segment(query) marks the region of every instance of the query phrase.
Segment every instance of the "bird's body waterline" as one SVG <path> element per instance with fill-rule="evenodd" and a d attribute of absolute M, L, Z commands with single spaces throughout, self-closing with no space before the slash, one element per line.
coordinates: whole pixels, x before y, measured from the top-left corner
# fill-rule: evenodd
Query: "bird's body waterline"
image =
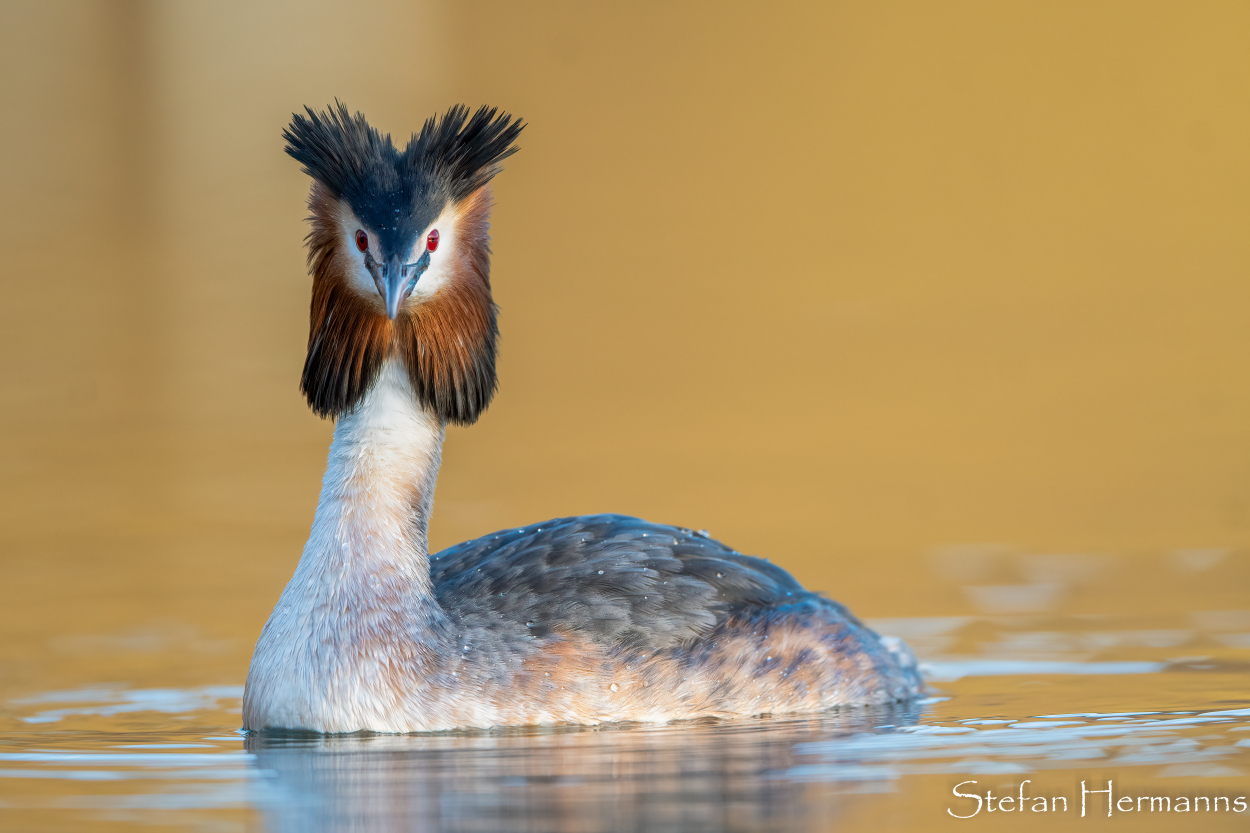
<path fill-rule="evenodd" d="M 290 151 L 314 177 L 310 261 L 314 281 L 310 339 L 303 386 L 312 408 L 337 420 L 315 521 L 301 559 L 257 643 L 244 696 L 245 729 L 406 732 L 509 725 L 646 721 L 804 712 L 912 698 L 923 688 L 907 646 L 875 634 L 837 603 L 806 590 L 785 571 L 766 561 L 738 553 L 701 533 L 612 514 L 565 518 L 485 536 L 430 556 L 427 533 L 446 423 L 475 421 L 494 392 L 495 315 L 489 289 L 488 183 L 521 127 L 485 108 L 470 118 L 459 108 L 429 123 L 403 153 L 343 109 L 297 118 L 288 134 Z M 421 273 L 406 284 L 378 265 L 418 263 Z M 378 221 L 400 211 L 404 233 L 379 233 Z M 384 199 L 369 189 L 392 188 Z"/>

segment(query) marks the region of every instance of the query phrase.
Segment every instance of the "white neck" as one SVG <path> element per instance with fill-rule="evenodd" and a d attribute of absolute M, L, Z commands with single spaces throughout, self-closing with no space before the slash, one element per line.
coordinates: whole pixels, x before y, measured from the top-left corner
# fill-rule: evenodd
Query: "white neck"
<path fill-rule="evenodd" d="M 393 673 L 400 667 L 414 673 L 441 653 L 438 635 L 446 618 L 434 598 L 428 563 L 427 529 L 444 436 L 443 423 L 419 406 L 402 363 L 392 360 L 385 364 L 376 383 L 356 408 L 337 422 L 312 531 L 294 574 L 258 640 L 245 694 L 244 715 L 246 726 L 320 727 L 324 731 L 352 731 L 362 725 L 386 725 L 384 692 L 394 687 Z"/>
<path fill-rule="evenodd" d="M 339 565 L 347 573 L 416 570 L 421 590 L 429 592 L 427 531 L 445 432 L 440 420 L 419 406 L 402 363 L 396 360 L 386 361 L 373 388 L 353 411 L 337 421 L 312 531 L 301 561 L 326 562 Z"/>

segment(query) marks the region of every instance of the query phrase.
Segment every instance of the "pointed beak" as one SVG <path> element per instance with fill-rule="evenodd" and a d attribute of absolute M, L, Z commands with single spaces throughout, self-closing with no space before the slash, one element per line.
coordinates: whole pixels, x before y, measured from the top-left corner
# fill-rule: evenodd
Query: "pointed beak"
<path fill-rule="evenodd" d="M 374 279 L 385 305 L 388 318 L 394 321 L 403 302 L 410 296 L 421 276 L 429 266 L 430 255 L 427 250 L 415 263 L 403 263 L 397 258 L 393 258 L 385 265 L 375 263 L 371 264 Z"/>

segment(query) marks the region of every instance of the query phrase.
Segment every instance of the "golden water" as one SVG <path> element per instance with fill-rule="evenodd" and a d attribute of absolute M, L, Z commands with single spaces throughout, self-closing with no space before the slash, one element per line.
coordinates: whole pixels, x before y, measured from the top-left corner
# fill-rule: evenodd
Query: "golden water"
<path fill-rule="evenodd" d="M 0 827 L 64 829 L 171 825 L 217 830 L 349 825 L 368 813 L 438 829 L 703 829 L 917 828 L 947 824 L 953 784 L 974 777 L 1071 795 L 1081 777 L 1124 782 L 1141 794 L 1250 794 L 1244 715 L 1162 726 L 1156 717 L 1117 717 L 1120 741 L 1066 727 L 1023 727 L 1001 744 L 976 720 L 1156 712 L 1173 721 L 1250 704 L 1250 254 L 1250 8 L 1242 4 L 526 4 L 81 2 L 0 3 Z M 401 137 L 453 102 L 497 104 L 529 120 L 521 150 L 496 182 L 494 286 L 502 311 L 501 393 L 482 422 L 450 433 L 432 528 L 434 546 L 553 516 L 612 510 L 705 529 L 743 551 L 765 554 L 912 643 L 933 666 L 938 699 L 913 712 L 759 724 L 266 745 L 238 737 L 237 700 L 253 641 L 295 562 L 311 519 L 331 426 L 309 415 L 298 392 L 309 296 L 301 246 L 306 183 L 278 139 L 293 110 L 338 98 Z M 332 809 L 307 817 L 314 795 Z"/>

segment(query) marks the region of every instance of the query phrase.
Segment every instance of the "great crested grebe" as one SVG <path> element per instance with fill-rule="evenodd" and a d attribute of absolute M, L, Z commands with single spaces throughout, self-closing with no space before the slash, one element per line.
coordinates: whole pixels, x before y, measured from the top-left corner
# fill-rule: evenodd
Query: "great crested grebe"
<path fill-rule="evenodd" d="M 805 589 L 785 571 L 762 559 L 743 555 L 701 533 L 613 514 L 564 518 L 481 537 L 429 556 L 427 530 L 446 423 L 472 424 L 486 408 L 495 390 L 496 312 L 489 285 L 489 184 L 523 127 L 518 119 L 484 107 L 472 115 L 461 105 L 426 123 L 403 151 L 341 104 L 327 112 L 296 115 L 285 134 L 286 150 L 312 178 L 309 259 L 312 278 L 311 328 L 301 387 L 314 412 L 337 419 L 315 520 L 297 568 L 257 641 L 242 705 L 246 730 L 415 732 L 505 725 L 650 721 L 818 711 L 841 705 L 881 703 L 915 697 L 924 687 L 907 646 L 876 634 L 837 603 Z"/>

